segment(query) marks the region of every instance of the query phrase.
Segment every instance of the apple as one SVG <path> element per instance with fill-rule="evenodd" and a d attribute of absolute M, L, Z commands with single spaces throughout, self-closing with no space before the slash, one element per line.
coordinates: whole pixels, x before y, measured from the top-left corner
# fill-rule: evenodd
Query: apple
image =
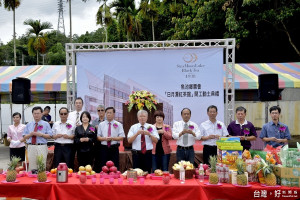
<path fill-rule="evenodd" d="M 102 174 L 101 175 L 105 173 L 102 171 L 98 174 Z"/>
<path fill-rule="evenodd" d="M 116 174 L 120 175 L 122 173 L 120 171 L 116 171 Z"/>
<path fill-rule="evenodd" d="M 91 171 L 91 175 L 93 175 L 97 173 L 95 171 Z"/>
<path fill-rule="evenodd" d="M 15 168 L 15 169 L 18 174 L 20 172 L 20 168 L 18 167 Z"/>
<path fill-rule="evenodd" d="M 111 161 L 107 161 L 106 164 L 106 166 L 110 168 L 110 167 L 114 166 L 114 163 Z"/>
<path fill-rule="evenodd" d="M 102 171 L 106 173 L 109 172 L 109 168 L 107 166 L 103 166 L 102 169 Z"/>
<path fill-rule="evenodd" d="M 24 174 L 26 172 L 23 171 L 19 171 L 19 174 Z"/>
<path fill-rule="evenodd" d="M 109 172 L 109 175 L 115 175 L 115 172 Z"/>
<path fill-rule="evenodd" d="M 86 172 L 86 175 L 90 175 L 90 172 Z"/>
<path fill-rule="evenodd" d="M 103 174 L 104 176 L 109 174 L 105 172 Z"/>
<path fill-rule="evenodd" d="M 118 169 L 114 166 L 110 167 L 109 171 L 110 169 L 110 172 L 116 172 L 117 170 Z"/>
<path fill-rule="evenodd" d="M 24 167 L 22 166 L 19 167 L 20 171 L 24 171 Z"/>

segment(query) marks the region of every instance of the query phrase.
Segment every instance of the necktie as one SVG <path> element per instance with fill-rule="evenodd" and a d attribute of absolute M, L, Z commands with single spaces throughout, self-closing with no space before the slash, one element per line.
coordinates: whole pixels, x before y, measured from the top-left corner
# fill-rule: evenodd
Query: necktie
<path fill-rule="evenodd" d="M 143 133 L 141 136 L 141 151 L 144 155 L 146 152 L 146 147 L 145 136 Z M 142 127 L 142 130 L 144 130 L 144 126 L 140 126 Z"/>
<path fill-rule="evenodd" d="M 34 136 L 36 135 L 32 136 L 31 142 L 32 144 L 36 144 L 36 136 Z M 34 133 L 35 132 L 37 132 L 38 127 L 38 123 L 35 123 Z"/>
<path fill-rule="evenodd" d="M 108 137 L 111 137 L 111 124 L 109 121 L 108 133 Z M 112 146 L 111 145 L 111 141 L 108 141 L 107 144 L 108 147 Z"/>
<path fill-rule="evenodd" d="M 188 135 L 186 132 L 183 136 L 183 144 L 186 145 L 188 144 Z M 188 127 L 187 123 L 185 123 L 184 128 L 184 129 L 188 129 Z"/>
<path fill-rule="evenodd" d="M 79 112 L 77 112 L 76 121 L 76 125 L 79 124 Z"/>

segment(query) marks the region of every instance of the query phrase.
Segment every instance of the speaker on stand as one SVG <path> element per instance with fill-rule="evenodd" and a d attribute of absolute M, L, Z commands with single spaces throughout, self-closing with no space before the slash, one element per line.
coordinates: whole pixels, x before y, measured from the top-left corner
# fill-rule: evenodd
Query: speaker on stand
<path fill-rule="evenodd" d="M 30 104 L 31 102 L 31 80 L 26 78 L 21 77 L 17 77 L 17 78 L 12 80 L 12 103 L 17 104 L 22 104 L 22 123 L 24 124 L 25 119 L 24 112 L 24 104 Z"/>
<path fill-rule="evenodd" d="M 279 100 L 279 91 L 278 74 L 260 74 L 258 77 L 258 85 L 259 83 L 258 90 L 258 94 L 259 100 L 265 102 L 265 123 L 269 122 L 268 121 L 268 113 L 269 101 L 275 101 Z"/>

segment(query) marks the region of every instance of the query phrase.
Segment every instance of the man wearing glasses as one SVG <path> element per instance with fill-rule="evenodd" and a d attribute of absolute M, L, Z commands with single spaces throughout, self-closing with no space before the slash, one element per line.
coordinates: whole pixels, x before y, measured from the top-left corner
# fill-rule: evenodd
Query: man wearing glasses
<path fill-rule="evenodd" d="M 97 129 L 98 127 L 98 126 L 101 122 L 105 121 L 105 107 L 103 105 L 99 105 L 97 108 L 97 112 L 99 117 L 92 121 L 92 125 L 96 127 Z"/>
<path fill-rule="evenodd" d="M 60 119 L 59 121 L 55 122 L 52 129 L 53 133 L 53 139 L 55 139 L 54 160 L 54 166 L 57 167 L 59 163 L 64 162 L 66 163 L 69 168 L 73 168 L 73 163 L 72 152 L 73 148 L 74 132 L 75 127 L 73 122 L 70 120 L 68 120 L 68 116 L 69 112 L 67 108 L 66 107 L 62 107 L 59 111 Z"/>
<path fill-rule="evenodd" d="M 100 172 L 102 168 L 101 163 L 101 142 L 97 140 L 95 143 L 94 148 L 94 161 L 95 165 L 94 166 L 94 170 L 98 173 Z M 98 105 L 97 110 L 98 115 L 99 117 L 94 120 L 90 123 L 98 129 L 99 124 L 104 121 L 105 121 L 105 109 L 103 105 Z"/>

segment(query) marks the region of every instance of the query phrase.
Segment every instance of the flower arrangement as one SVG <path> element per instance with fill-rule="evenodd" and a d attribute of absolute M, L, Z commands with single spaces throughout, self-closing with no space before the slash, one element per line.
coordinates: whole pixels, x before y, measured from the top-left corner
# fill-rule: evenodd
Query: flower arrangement
<path fill-rule="evenodd" d="M 72 127 L 73 126 L 69 123 L 66 123 L 66 127 L 67 129 L 71 129 Z"/>
<path fill-rule="evenodd" d="M 91 132 L 95 133 L 95 128 L 93 127 L 91 127 L 89 128 L 90 132 Z"/>
<path fill-rule="evenodd" d="M 217 123 L 217 129 L 222 129 L 222 125 L 219 123 Z"/>
<path fill-rule="evenodd" d="M 282 125 L 281 124 L 279 128 L 280 132 L 285 132 L 286 128 L 286 127 Z"/>
<path fill-rule="evenodd" d="M 37 129 L 41 131 L 43 129 L 43 125 L 39 125 L 38 124 Z"/>
<path fill-rule="evenodd" d="M 156 110 L 157 100 L 154 98 L 157 97 L 153 94 L 147 91 L 143 90 L 139 91 L 132 91 L 132 94 L 129 95 L 129 100 L 124 104 L 127 105 L 128 105 L 128 111 L 130 112 L 135 105 L 136 109 L 141 110 L 145 107 L 151 112 L 152 107 L 153 108 Z"/>
<path fill-rule="evenodd" d="M 244 128 L 243 132 L 244 132 L 245 135 L 249 135 L 250 131 L 249 128 Z"/>
<path fill-rule="evenodd" d="M 193 125 L 189 125 L 189 129 L 194 130 L 194 126 Z"/>
<path fill-rule="evenodd" d="M 113 122 L 113 127 L 116 128 L 118 128 L 118 124 L 115 122 L 114 124 Z"/>
<path fill-rule="evenodd" d="M 153 129 L 151 126 L 148 126 L 147 131 L 151 133 L 152 133 Z"/>

